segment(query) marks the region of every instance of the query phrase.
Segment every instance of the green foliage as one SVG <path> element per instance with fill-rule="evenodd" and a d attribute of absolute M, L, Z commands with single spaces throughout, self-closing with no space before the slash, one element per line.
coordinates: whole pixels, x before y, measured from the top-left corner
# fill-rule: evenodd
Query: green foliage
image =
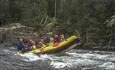
<path fill-rule="evenodd" d="M 115 14 L 115 0 L 0 0 L 0 6 L 1 4 L 0 11 L 0 24 L 4 25 L 7 24 L 14 22 L 22 23 L 23 25 L 30 26 L 35 28 L 35 31 L 41 31 L 45 33 L 47 31 L 51 31 L 49 30 L 56 31 L 63 31 L 73 33 L 75 32 L 75 30 L 79 31 L 80 35 L 81 33 L 82 41 L 84 42 L 92 40 L 96 41 L 96 42 L 100 40 L 100 39 L 104 39 L 106 43 L 106 38 L 108 38 L 109 34 L 111 31 L 111 29 L 105 27 L 105 21 L 111 17 L 111 16 Z M 90 40 L 88 39 L 87 38 L 87 37 L 91 39 Z M 56 13 L 56 18 L 55 16 Z"/>

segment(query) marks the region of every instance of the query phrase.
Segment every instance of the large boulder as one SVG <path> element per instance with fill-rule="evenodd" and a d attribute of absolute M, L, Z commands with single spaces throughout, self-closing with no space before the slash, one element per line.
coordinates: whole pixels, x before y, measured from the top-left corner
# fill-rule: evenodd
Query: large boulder
<path fill-rule="evenodd" d="M 24 37 L 26 40 L 28 36 L 29 37 L 32 32 L 33 32 L 33 28 L 21 25 L 20 23 L 13 23 L 15 24 L 11 24 L 0 28 L 0 44 L 4 43 L 8 43 L 17 44 L 19 36 L 20 37 Z"/>

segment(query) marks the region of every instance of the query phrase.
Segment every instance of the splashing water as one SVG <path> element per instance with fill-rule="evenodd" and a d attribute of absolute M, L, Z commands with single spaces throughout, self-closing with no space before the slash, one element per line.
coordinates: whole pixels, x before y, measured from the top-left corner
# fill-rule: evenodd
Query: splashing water
<path fill-rule="evenodd" d="M 105 69 L 115 70 L 115 64 L 111 62 L 107 62 L 105 63 L 104 63 L 101 65 L 98 66 L 101 67 Z"/>
<path fill-rule="evenodd" d="M 67 67 L 68 68 L 73 68 L 80 67 L 84 70 L 91 69 L 99 68 L 100 70 L 103 69 L 111 70 L 115 70 L 115 56 L 114 52 L 101 53 L 101 50 L 100 53 L 97 53 L 97 51 L 92 51 L 76 50 L 72 50 L 68 52 L 66 52 L 64 56 L 60 55 L 54 55 L 56 54 L 50 55 L 45 54 L 41 55 L 38 55 L 40 56 L 31 53 L 27 53 L 21 56 L 25 58 L 23 59 L 28 59 L 28 61 L 35 61 L 40 60 L 44 61 L 49 60 L 50 63 L 49 63 L 51 67 L 59 69 Z"/>
<path fill-rule="evenodd" d="M 23 60 L 28 61 L 36 61 L 42 59 L 40 57 L 32 53 L 24 53 L 26 54 L 21 54 L 19 55 L 23 57 Z"/>

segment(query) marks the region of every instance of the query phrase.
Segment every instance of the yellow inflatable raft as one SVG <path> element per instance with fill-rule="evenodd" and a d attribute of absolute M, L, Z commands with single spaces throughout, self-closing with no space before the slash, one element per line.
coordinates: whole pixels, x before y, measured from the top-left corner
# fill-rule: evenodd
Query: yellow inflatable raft
<path fill-rule="evenodd" d="M 44 48 L 41 48 L 30 51 L 32 53 L 38 53 L 36 54 L 43 53 L 55 53 L 63 51 L 69 49 L 67 48 L 71 48 L 71 45 L 73 49 L 74 47 L 78 46 L 77 45 L 73 47 L 72 45 L 73 45 L 77 43 L 79 43 L 79 38 L 78 37 L 80 36 L 72 36 L 68 38 L 64 41 L 62 42 L 60 42 L 57 46 L 53 47 L 55 46 L 48 46 Z"/>

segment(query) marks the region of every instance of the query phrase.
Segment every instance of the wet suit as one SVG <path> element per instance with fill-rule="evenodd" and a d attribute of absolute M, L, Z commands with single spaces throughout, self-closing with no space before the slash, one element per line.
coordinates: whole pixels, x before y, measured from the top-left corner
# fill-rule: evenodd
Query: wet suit
<path fill-rule="evenodd" d="M 22 42 L 20 40 L 17 47 L 17 51 L 19 52 L 23 51 L 24 46 Z"/>

